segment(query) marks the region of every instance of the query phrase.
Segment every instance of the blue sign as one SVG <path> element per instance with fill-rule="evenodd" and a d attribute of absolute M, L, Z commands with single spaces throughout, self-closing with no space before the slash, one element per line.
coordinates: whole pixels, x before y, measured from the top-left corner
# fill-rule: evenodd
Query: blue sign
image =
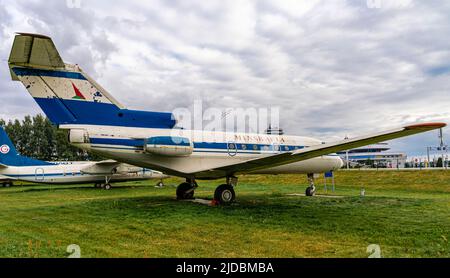
<path fill-rule="evenodd" d="M 332 171 L 328 172 L 325 173 L 325 178 L 333 178 L 334 176 L 334 172 Z"/>

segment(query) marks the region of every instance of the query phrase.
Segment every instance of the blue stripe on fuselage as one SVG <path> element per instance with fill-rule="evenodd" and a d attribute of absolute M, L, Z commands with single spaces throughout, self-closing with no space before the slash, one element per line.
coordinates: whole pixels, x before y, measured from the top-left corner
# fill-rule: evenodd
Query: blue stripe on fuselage
<path fill-rule="evenodd" d="M 87 80 L 81 73 L 77 72 L 60 71 L 48 70 L 35 69 L 14 67 L 12 70 L 17 76 L 44 76 L 48 77 L 67 78 L 72 79 Z"/>
<path fill-rule="evenodd" d="M 57 177 L 59 176 L 64 177 L 83 176 L 80 172 L 73 173 L 69 172 L 65 173 L 65 175 L 62 171 L 61 173 L 41 174 L 43 173 L 22 174 L 16 175 L 5 175 L 8 177 L 24 178 L 29 177 L 39 177 L 37 178 L 46 177 Z"/>
<path fill-rule="evenodd" d="M 304 146 L 284 145 L 280 145 L 278 150 L 274 149 L 274 145 L 264 144 L 233 143 L 237 151 L 242 151 L 238 153 L 259 153 L 262 151 L 271 151 L 275 153 L 290 151 L 306 148 Z M 104 145 L 100 148 L 108 148 L 104 146 L 106 145 L 117 146 L 137 147 L 142 148 L 144 145 L 144 140 L 130 139 L 94 138 L 90 138 L 90 142 L 93 144 Z M 229 150 L 230 144 L 226 143 L 204 142 L 194 142 L 194 152 L 228 152 L 228 150 L 234 153 L 234 148 Z"/>
<path fill-rule="evenodd" d="M 107 145 L 115 145 L 126 146 L 139 147 L 143 147 L 144 145 L 144 140 L 142 139 L 117 139 L 99 138 L 90 138 L 90 143 L 94 144 Z"/>

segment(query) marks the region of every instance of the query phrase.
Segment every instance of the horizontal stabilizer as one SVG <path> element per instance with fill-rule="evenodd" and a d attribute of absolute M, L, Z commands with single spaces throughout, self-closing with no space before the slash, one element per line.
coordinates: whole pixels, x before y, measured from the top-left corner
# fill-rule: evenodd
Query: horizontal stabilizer
<path fill-rule="evenodd" d="M 8 62 L 10 66 L 10 70 L 13 66 L 22 66 L 31 68 L 46 69 L 64 69 L 65 65 L 54 44 L 51 38 L 42 35 L 22 33 L 19 33 L 15 38 Z M 13 80 L 19 80 L 13 71 L 11 70 L 11 75 Z"/>

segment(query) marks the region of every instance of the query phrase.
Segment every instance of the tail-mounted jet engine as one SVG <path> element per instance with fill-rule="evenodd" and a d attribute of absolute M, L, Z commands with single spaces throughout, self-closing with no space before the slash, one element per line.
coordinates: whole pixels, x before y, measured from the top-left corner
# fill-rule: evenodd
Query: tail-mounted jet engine
<path fill-rule="evenodd" d="M 86 144 L 90 142 L 89 139 L 89 135 L 87 131 L 83 129 L 71 129 L 69 132 L 68 139 L 70 143 L 75 144 Z"/>
<path fill-rule="evenodd" d="M 148 153 L 165 156 L 181 157 L 186 156 L 190 156 L 193 152 L 194 147 L 192 142 L 187 138 L 183 137 L 165 136 L 160 136 L 156 137 L 152 137 L 147 139 L 145 145 L 145 151 Z"/>

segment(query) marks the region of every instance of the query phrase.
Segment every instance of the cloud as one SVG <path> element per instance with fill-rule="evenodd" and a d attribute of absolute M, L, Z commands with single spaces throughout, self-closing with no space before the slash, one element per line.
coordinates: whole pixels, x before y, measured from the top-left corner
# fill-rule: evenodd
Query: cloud
<path fill-rule="evenodd" d="M 190 107 L 196 99 L 203 99 L 205 107 L 280 107 L 282 127 L 290 134 L 307 135 L 332 140 L 379 130 L 416 121 L 449 121 L 450 42 L 445 34 L 450 33 L 450 3 L 446 1 L 400 1 L 396 6 L 382 0 L 380 8 L 370 8 L 365 0 L 333 1 L 206 1 L 192 0 L 111 2 L 106 0 L 82 1 L 80 9 L 70 9 L 64 1 L 0 1 L 0 51 L 3 61 L 8 57 L 14 31 L 38 32 L 52 36 L 65 61 L 77 63 L 122 102 L 131 108 L 169 111 L 181 107 Z M 0 88 L 6 101 L 1 116 L 11 118 L 23 116 L 27 112 L 37 113 L 39 110 L 22 88 L 9 80 L 7 66 L 0 68 Z M 392 145 L 410 153 L 421 152 L 425 144 L 435 143 L 435 134 L 429 134 L 397 141 Z"/>

